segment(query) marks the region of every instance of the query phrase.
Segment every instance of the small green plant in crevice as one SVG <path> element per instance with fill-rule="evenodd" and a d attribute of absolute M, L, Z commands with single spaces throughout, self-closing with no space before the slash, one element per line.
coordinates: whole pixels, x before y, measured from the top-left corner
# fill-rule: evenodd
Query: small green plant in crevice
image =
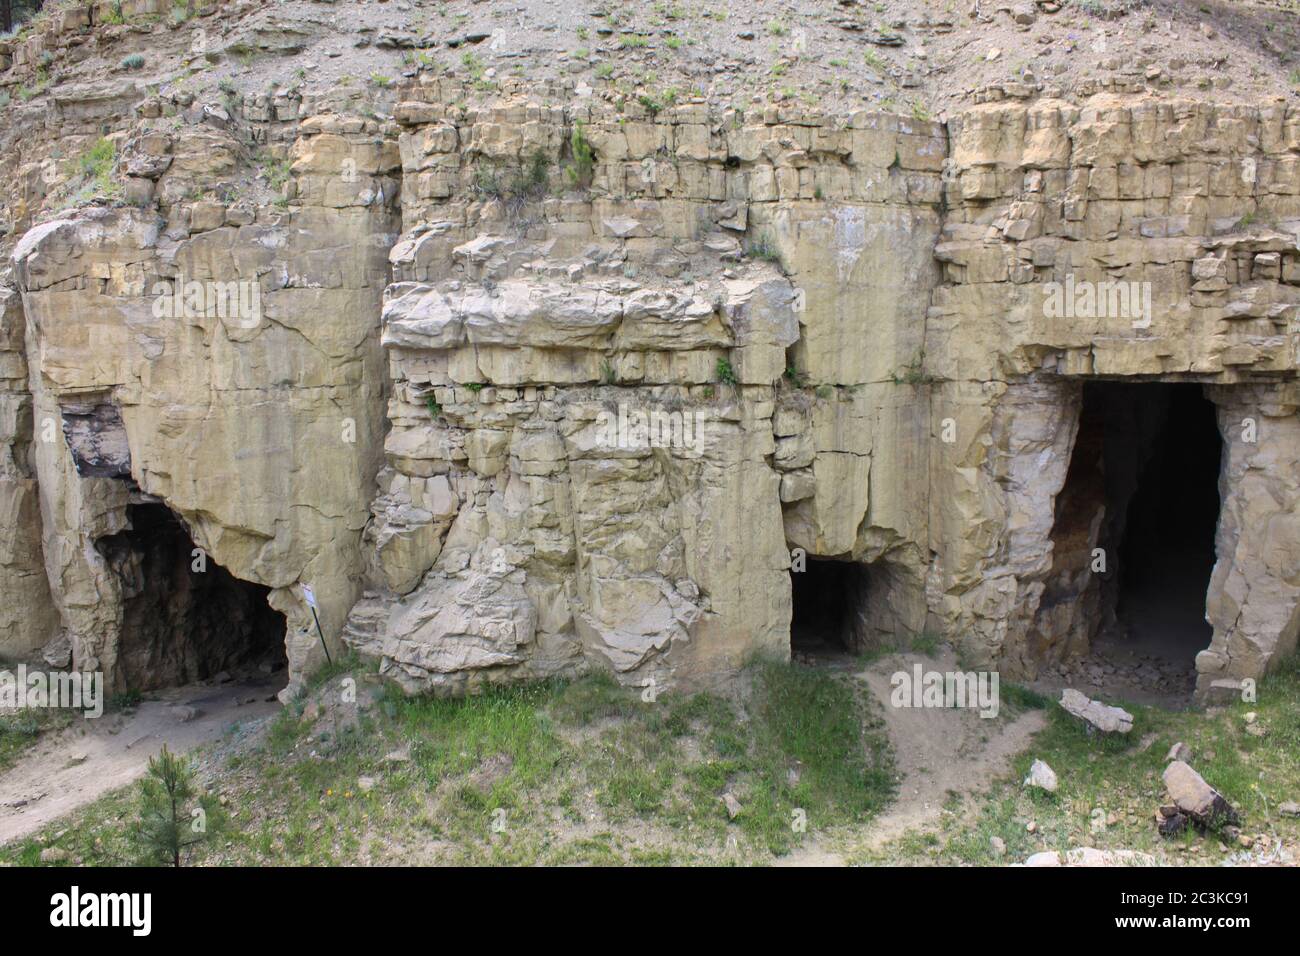
<path fill-rule="evenodd" d="M 799 370 L 793 366 L 788 366 L 783 373 L 783 379 L 795 388 L 803 388 L 807 385 L 808 379 L 808 373 Z"/>
<path fill-rule="evenodd" d="M 116 194 L 118 189 L 112 178 L 117 156 L 116 147 L 112 141 L 106 138 L 100 138 L 91 148 L 81 155 L 78 164 L 84 183 L 79 199 L 110 198 Z"/>
<path fill-rule="evenodd" d="M 550 182 L 550 163 L 545 153 L 539 148 L 529 156 L 522 167 L 509 173 L 495 166 L 483 166 L 477 169 L 474 175 L 473 189 L 480 195 L 502 201 L 512 216 L 517 216 L 528 202 L 540 200 L 546 196 Z"/>
<path fill-rule="evenodd" d="M 281 191 L 289 179 L 291 174 L 289 161 L 285 159 L 278 159 L 266 154 L 261 158 L 260 172 L 266 179 L 270 187 L 277 192 Z"/>
<path fill-rule="evenodd" d="M 470 51 L 465 51 L 461 57 L 461 64 L 469 76 L 470 80 L 474 83 L 482 82 L 485 78 L 486 74 L 486 68 L 479 57 Z"/>
<path fill-rule="evenodd" d="M 442 406 L 436 400 L 432 394 L 426 397 L 426 406 L 431 418 L 436 419 L 440 418 L 443 412 Z"/>
<path fill-rule="evenodd" d="M 37 70 L 34 86 L 20 85 L 16 90 L 16 94 L 20 101 L 27 102 L 44 92 L 49 86 L 51 81 L 46 70 L 42 68 Z"/>
<path fill-rule="evenodd" d="M 544 152 L 540 149 L 536 149 L 530 155 L 522 168 L 510 183 L 510 194 L 520 199 L 538 199 L 546 194 L 549 182 L 549 162 Z"/>
<path fill-rule="evenodd" d="M 119 64 L 120 68 L 127 70 L 137 70 L 143 68 L 145 63 L 145 59 L 143 55 L 138 53 L 133 53 L 122 58 Z"/>
<path fill-rule="evenodd" d="M 373 85 L 382 88 L 387 88 L 393 83 L 392 78 L 376 71 L 370 74 L 370 80 Z"/>
<path fill-rule="evenodd" d="M 499 199 L 504 197 L 506 192 L 506 184 L 500 170 L 492 166 L 482 166 L 475 170 L 473 181 L 473 187 L 474 191 L 489 198 Z"/>
<path fill-rule="evenodd" d="M 480 392 L 484 387 L 484 383 L 476 382 L 472 382 L 468 383 L 462 383 L 463 387 L 474 393 Z"/>
<path fill-rule="evenodd" d="M 731 363 L 726 358 L 718 358 L 715 368 L 716 377 L 719 383 L 730 386 L 734 386 L 738 384 L 738 379 Z"/>
<path fill-rule="evenodd" d="M 607 385 L 614 385 L 618 383 L 618 377 L 617 372 L 613 364 L 608 359 L 601 362 L 601 381 Z"/>
<path fill-rule="evenodd" d="M 764 261 L 780 263 L 780 254 L 771 236 L 764 231 L 754 236 L 745 247 L 745 254 L 752 258 Z"/>
<path fill-rule="evenodd" d="M 914 363 L 904 367 L 900 373 L 895 373 L 893 380 L 895 384 L 918 385 L 930 384 L 935 381 L 934 377 L 923 371 L 923 359 L 919 359 Z"/>
<path fill-rule="evenodd" d="M 651 114 L 657 114 L 675 102 L 676 94 L 675 90 L 669 90 L 662 93 L 657 93 L 650 91 L 639 93 L 636 101 Z"/>
<path fill-rule="evenodd" d="M 108 12 L 103 17 L 101 23 L 105 25 L 121 25 L 126 22 L 122 6 L 121 0 L 115 0 Z"/>
<path fill-rule="evenodd" d="M 570 136 L 570 146 L 574 160 L 565 170 L 571 184 L 582 190 L 590 188 L 594 175 L 595 155 L 590 143 L 586 137 L 582 123 L 577 122 Z"/>

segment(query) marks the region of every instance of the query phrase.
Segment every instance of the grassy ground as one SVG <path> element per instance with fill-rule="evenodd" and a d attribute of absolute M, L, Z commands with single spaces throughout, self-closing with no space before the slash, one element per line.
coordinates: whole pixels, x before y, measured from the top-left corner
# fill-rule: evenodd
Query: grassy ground
<path fill-rule="evenodd" d="M 26 750 L 36 742 L 40 732 L 40 726 L 36 717 L 26 713 L 0 715 L 0 772 L 7 768 Z"/>
<path fill-rule="evenodd" d="M 335 705 L 338 675 L 309 694 L 307 707 L 285 709 L 252 750 L 205 760 L 204 777 L 225 806 L 226 823 L 220 838 L 194 853 L 193 863 L 377 864 L 382 863 L 657 863 L 765 861 L 789 851 L 806 837 L 798 822 L 806 818 L 807 830 L 865 822 L 889 801 L 893 785 L 892 758 L 878 724 L 849 678 L 802 667 L 771 664 L 755 668 L 740 699 L 662 694 L 651 704 L 605 677 L 495 690 L 467 700 L 408 699 L 386 691 L 356 719 Z M 0 862 L 35 864 L 43 847 L 56 845 L 84 864 L 116 864 L 132 859 L 124 822 L 133 816 L 133 789 L 118 791 L 32 838 L 0 848 Z M 740 805 L 733 821 L 721 797 L 726 792 Z"/>
<path fill-rule="evenodd" d="M 200 758 L 201 779 L 222 804 L 225 825 L 218 838 L 193 853 L 189 863 L 358 865 L 408 863 L 523 864 L 769 863 L 810 837 L 859 832 L 891 800 L 895 765 L 878 719 L 850 673 L 767 664 L 752 670 L 737 697 L 662 695 L 651 704 L 604 676 L 496 690 L 467 700 L 408 699 L 380 689 L 356 669 L 335 672 L 256 734 L 238 733 Z M 1296 663 L 1260 683 L 1257 702 L 1181 713 L 1130 705 L 1136 725 L 1126 739 L 1093 738 L 1053 703 L 1003 684 L 1003 714 L 1045 706 L 1049 724 L 984 797 L 950 799 L 938 826 L 873 849 L 849 849 L 846 862 L 958 865 L 1018 862 L 1041 850 L 1090 846 L 1151 852 L 1162 862 L 1200 864 L 1269 857 L 1279 843 L 1300 857 L 1300 820 L 1279 815 L 1279 803 L 1300 800 L 1300 665 Z M 45 846 L 65 849 L 71 863 L 120 864 L 135 858 L 126 830 L 136 811 L 135 789 L 126 787 L 26 840 L 0 848 L 0 863 L 35 864 Z M 1191 764 L 1241 811 L 1249 849 L 1233 838 L 1191 832 L 1169 841 L 1158 837 L 1152 815 L 1166 798 L 1161 778 L 1169 748 L 1179 740 L 1191 747 Z M 1036 757 L 1052 765 L 1061 783 L 1055 795 L 1023 789 L 1021 782 Z M 357 711 L 335 704 L 346 673 L 358 676 L 363 701 L 373 688 L 374 703 Z M 732 820 L 721 795 L 732 794 L 739 811 Z"/>
<path fill-rule="evenodd" d="M 33 710 L 0 715 L 0 772 L 6 770 L 27 750 L 36 744 L 41 734 L 61 729 L 70 722 L 69 711 L 52 709 L 48 710 Z"/>
<path fill-rule="evenodd" d="M 1247 850 L 1238 839 L 1190 831 L 1169 841 L 1158 836 L 1152 815 L 1167 799 L 1161 778 L 1169 749 L 1179 740 L 1191 748 L 1190 764 L 1243 814 L 1242 834 L 1253 844 L 1248 851 L 1257 858 L 1267 858 L 1280 840 L 1294 857 L 1300 856 L 1300 820 L 1279 815 L 1277 806 L 1284 801 L 1300 801 L 1300 661 L 1293 660 L 1284 670 L 1260 682 L 1257 701 L 1203 711 L 1174 712 L 1125 704 L 1135 716 L 1134 730 L 1125 738 L 1102 740 L 1088 736 L 1078 722 L 1056 706 L 1049 707 L 1049 724 L 989 796 L 976 802 L 950 801 L 938 831 L 910 835 L 881 850 L 850 861 L 925 864 L 990 864 L 1021 861 L 1034 852 L 1088 846 L 1146 851 L 1166 863 L 1209 864 L 1231 859 L 1244 860 Z M 1020 786 L 1035 758 L 1047 761 L 1059 778 L 1056 795 Z M 1248 733 L 1247 713 L 1266 731 L 1262 737 Z M 992 837 L 999 837 L 1007 847 L 1004 857 L 993 850 Z"/>

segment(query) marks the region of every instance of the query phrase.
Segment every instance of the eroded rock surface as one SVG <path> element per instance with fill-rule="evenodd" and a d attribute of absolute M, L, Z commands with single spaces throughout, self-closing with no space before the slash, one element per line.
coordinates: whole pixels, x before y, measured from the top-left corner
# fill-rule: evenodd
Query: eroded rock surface
<path fill-rule="evenodd" d="M 1096 97 L 1084 108 L 1056 99 L 987 102 L 940 123 L 867 110 L 828 117 L 793 103 L 744 110 L 691 101 L 663 108 L 558 97 L 551 87 L 489 95 L 432 72 L 414 71 L 394 90 L 372 92 L 384 113 L 340 97 L 269 96 L 222 104 L 153 96 L 125 81 L 65 93 L 66 122 L 85 138 L 128 105 L 137 113 L 113 133 L 123 204 L 84 204 L 22 224 L 0 342 L 2 579 L 51 612 L 0 618 L 0 647 L 26 652 L 64 632 L 77 667 L 115 669 L 125 612 L 122 581 L 94 545 L 125 530 L 131 503 L 163 502 L 222 569 L 264 588 L 287 619 L 289 668 L 296 682 L 322 658 L 302 586 L 314 588 L 326 641 L 353 645 L 408 691 L 465 692 L 485 683 L 608 668 L 628 683 L 703 684 L 724 678 L 757 653 L 789 654 L 792 555 L 856 562 L 869 570 L 851 596 L 851 640 L 859 648 L 933 631 L 958 642 L 974 665 L 1025 677 L 1084 655 L 1115 606 L 1091 561 L 1114 517 L 1066 491 L 1072 455 L 1093 439 L 1079 433 L 1085 381 L 1195 382 L 1216 405 L 1223 445 L 1216 558 L 1205 609 L 1214 637 L 1197 659 L 1199 693 L 1258 677 L 1294 648 L 1300 625 L 1300 395 L 1295 380 L 1300 299 L 1300 112 L 1281 104 L 1257 108 Z M 274 196 L 240 194 L 251 158 L 283 164 Z M 296 49 L 292 30 L 245 39 L 267 51 Z M 1138 470 L 1112 457 L 1094 485 Z M 1110 729 L 1124 721 L 1084 701 L 1081 708 Z M 577 168 L 576 135 L 591 149 L 590 168 Z"/>

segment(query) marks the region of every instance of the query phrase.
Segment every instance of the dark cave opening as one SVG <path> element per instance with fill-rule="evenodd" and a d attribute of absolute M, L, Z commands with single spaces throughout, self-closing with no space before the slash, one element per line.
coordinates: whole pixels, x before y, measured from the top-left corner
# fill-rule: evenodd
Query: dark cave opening
<path fill-rule="evenodd" d="M 1119 575 L 1116 616 L 1126 627 L 1131 639 L 1150 646 L 1152 652 L 1171 657 L 1192 657 L 1209 644 L 1213 630 L 1205 619 L 1206 593 L 1215 561 L 1215 537 L 1220 505 L 1218 486 L 1221 446 L 1215 408 L 1197 385 L 1165 385 L 1164 419 L 1146 450 L 1148 455 L 1127 508 L 1124 532 L 1118 547 Z"/>
<path fill-rule="evenodd" d="M 285 646 L 286 619 L 266 602 L 270 588 L 236 578 L 197 548 L 184 524 L 164 504 L 151 502 L 128 506 L 129 528 L 95 543 L 122 583 L 123 617 L 114 690 L 143 691 L 204 680 L 225 672 L 235 676 L 243 672 L 277 673 L 288 667 Z"/>
<path fill-rule="evenodd" d="M 1222 446 L 1215 408 L 1197 384 L 1095 381 L 1084 384 L 1079 429 L 1065 485 L 1057 501 L 1052 578 L 1046 591 L 1040 621 L 1052 617 L 1058 602 L 1076 602 L 1074 625 L 1095 638 L 1094 651 L 1105 656 L 1118 649 L 1191 667 L 1196 654 L 1208 646 L 1213 631 L 1205 619 L 1206 596 L 1215 559 L 1215 538 L 1220 506 L 1218 482 Z M 1106 567 L 1094 569 L 1094 546 L 1101 549 Z M 1056 619 L 1054 639 L 1060 639 L 1064 618 Z"/>
<path fill-rule="evenodd" d="M 857 619 L 861 608 L 865 608 L 869 571 L 865 564 L 844 560 L 809 557 L 804 570 L 792 572 L 791 654 L 814 656 L 854 651 L 859 644 Z"/>

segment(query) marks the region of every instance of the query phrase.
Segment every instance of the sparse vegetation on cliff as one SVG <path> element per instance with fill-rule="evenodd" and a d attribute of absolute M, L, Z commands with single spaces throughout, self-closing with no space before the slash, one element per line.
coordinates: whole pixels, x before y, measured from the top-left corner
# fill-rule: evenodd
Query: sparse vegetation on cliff
<path fill-rule="evenodd" d="M 120 193 L 120 186 L 112 179 L 117 159 L 117 150 L 115 144 L 109 138 L 101 138 L 79 157 L 78 168 L 81 178 L 81 183 L 77 195 L 77 202 L 87 202 L 98 199 L 112 199 Z"/>
<path fill-rule="evenodd" d="M 594 151 L 585 134 L 583 123 L 575 123 L 570 139 L 570 146 L 572 154 L 572 162 L 567 169 L 567 175 L 572 185 L 583 190 L 590 188 L 593 176 L 595 157 Z"/>
<path fill-rule="evenodd" d="M 751 238 L 745 248 L 745 253 L 752 258 L 765 261 L 780 263 L 780 253 L 772 237 L 766 232 L 761 232 Z"/>

